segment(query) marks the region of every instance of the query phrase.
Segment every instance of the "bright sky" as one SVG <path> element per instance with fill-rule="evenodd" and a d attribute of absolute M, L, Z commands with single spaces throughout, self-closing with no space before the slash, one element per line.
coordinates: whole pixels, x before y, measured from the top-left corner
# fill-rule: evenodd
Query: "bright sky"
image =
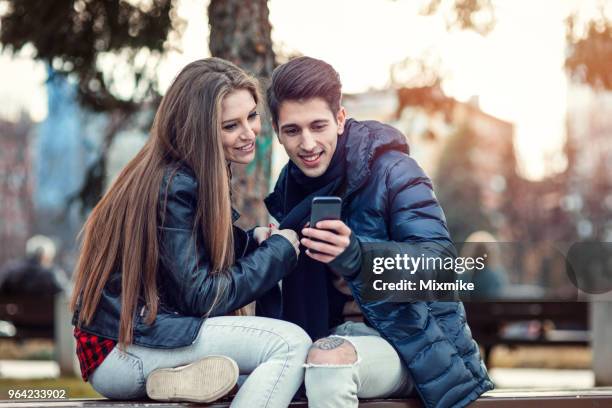
<path fill-rule="evenodd" d="M 564 127 L 567 85 L 563 67 L 565 47 L 564 20 L 569 12 L 578 8 L 593 7 L 601 0 L 494 0 L 497 23 L 495 29 L 485 38 L 471 32 L 446 32 L 443 21 L 438 17 L 423 17 L 418 15 L 418 2 L 411 0 L 311 0 L 306 3 L 300 0 L 271 0 L 269 4 L 274 41 L 305 54 L 326 60 L 339 71 L 346 93 L 362 92 L 370 88 L 383 88 L 388 82 L 390 65 L 409 56 L 418 56 L 424 53 L 439 56 L 444 70 L 449 76 L 444 85 L 447 93 L 460 100 L 466 100 L 473 95 L 479 95 L 481 107 L 486 112 L 514 123 L 516 131 L 516 145 L 522 172 L 530 178 L 540 178 L 548 172 L 562 170 L 561 150 L 565 135 Z M 43 67 L 26 58 L 12 59 L 2 54 L 0 58 L 0 70 L 4 79 L 0 85 L 0 97 L 3 101 L 0 114 L 14 115 L 21 106 L 28 110 L 39 121 L 46 115 L 46 97 L 43 85 L 45 74 Z M 182 0 L 178 13 L 188 21 L 182 41 L 182 53 L 172 51 L 159 71 L 162 86 L 166 87 L 182 66 L 195 59 L 208 56 L 206 11 L 207 0 Z M 552 167 L 545 165 L 545 157 L 554 158 Z"/>

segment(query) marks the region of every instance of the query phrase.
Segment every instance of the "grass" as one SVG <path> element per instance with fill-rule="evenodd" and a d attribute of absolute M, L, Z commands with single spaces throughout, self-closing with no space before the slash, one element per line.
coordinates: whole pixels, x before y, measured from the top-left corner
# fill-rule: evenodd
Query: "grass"
<path fill-rule="evenodd" d="M 52 360 L 54 357 L 54 344 L 52 340 L 44 339 L 33 339 L 20 342 L 10 339 L 2 338 L 0 341 L 0 359 L 11 360 Z"/>
<path fill-rule="evenodd" d="M 22 379 L 0 378 L 0 400 L 4 400 L 9 399 L 9 390 L 45 390 L 66 389 L 66 398 L 100 398 L 101 396 L 93 390 L 90 384 L 85 382 L 79 377 L 61 377 L 59 378 L 35 379 Z M 19 342 L 4 339 L 0 344 L 0 359 L 13 360 L 52 360 L 54 349 L 52 340 L 44 340 L 38 339 Z"/>

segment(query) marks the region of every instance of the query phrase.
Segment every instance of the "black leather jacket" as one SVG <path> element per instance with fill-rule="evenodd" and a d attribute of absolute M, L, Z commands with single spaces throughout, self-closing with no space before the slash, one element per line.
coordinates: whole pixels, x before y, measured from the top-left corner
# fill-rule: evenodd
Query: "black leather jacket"
<path fill-rule="evenodd" d="M 277 283 L 296 266 L 297 257 L 291 242 L 279 235 L 271 236 L 258 247 L 250 234 L 235 226 L 234 230 L 236 261 L 226 275 L 210 275 L 209 270 L 209 257 L 204 248 L 204 238 L 200 232 L 193 229 L 198 187 L 197 180 L 190 169 L 182 167 L 172 177 L 168 186 L 171 170 L 167 170 L 160 191 L 160 203 L 163 203 L 163 194 L 168 191 L 163 226 L 159 227 L 160 259 L 157 278 L 159 302 L 158 313 L 152 325 L 144 323 L 147 311 L 144 301 L 139 300 L 134 320 L 134 344 L 157 348 L 174 348 L 187 346 L 193 343 L 204 320 L 203 316 L 216 304 L 210 316 L 224 315 L 245 305 L 278 288 Z M 116 270 L 111 275 L 103 291 L 101 299 L 91 324 L 81 326 L 82 330 L 102 337 L 118 340 L 121 303 L 121 270 Z M 73 317 L 73 325 L 77 322 L 79 312 L 78 308 Z M 233 210 L 233 222 L 240 216 Z"/>

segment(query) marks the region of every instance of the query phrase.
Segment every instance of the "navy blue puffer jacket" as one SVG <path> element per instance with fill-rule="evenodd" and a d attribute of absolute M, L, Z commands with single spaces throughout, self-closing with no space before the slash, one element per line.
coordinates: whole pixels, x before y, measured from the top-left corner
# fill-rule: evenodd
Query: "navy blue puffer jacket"
<path fill-rule="evenodd" d="M 440 248 L 452 247 L 443 212 L 434 195 L 431 182 L 420 167 L 408 154 L 406 138 L 394 128 L 377 122 L 348 120 L 345 126 L 347 168 L 343 218 L 358 240 L 440 243 Z M 418 302 L 394 303 L 383 301 L 367 301 L 361 297 L 362 274 L 352 275 L 347 280 L 354 296 L 367 320 L 398 352 L 413 378 L 418 393 L 426 407 L 464 407 L 484 392 L 493 388 L 475 341 L 466 322 L 465 311 L 462 302 Z M 283 171 L 270 200 L 269 210 L 277 219 L 282 218 L 281 209 L 274 206 L 274 196 L 282 197 L 285 183 Z"/>

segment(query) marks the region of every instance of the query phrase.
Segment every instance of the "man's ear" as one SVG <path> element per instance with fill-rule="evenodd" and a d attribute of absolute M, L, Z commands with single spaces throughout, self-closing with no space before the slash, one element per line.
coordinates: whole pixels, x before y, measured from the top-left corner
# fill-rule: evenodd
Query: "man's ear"
<path fill-rule="evenodd" d="M 338 135 L 342 135 L 344 131 L 344 127 L 346 119 L 346 111 L 344 107 L 340 105 L 340 109 L 338 111 L 336 115 L 336 119 L 338 126 Z"/>

